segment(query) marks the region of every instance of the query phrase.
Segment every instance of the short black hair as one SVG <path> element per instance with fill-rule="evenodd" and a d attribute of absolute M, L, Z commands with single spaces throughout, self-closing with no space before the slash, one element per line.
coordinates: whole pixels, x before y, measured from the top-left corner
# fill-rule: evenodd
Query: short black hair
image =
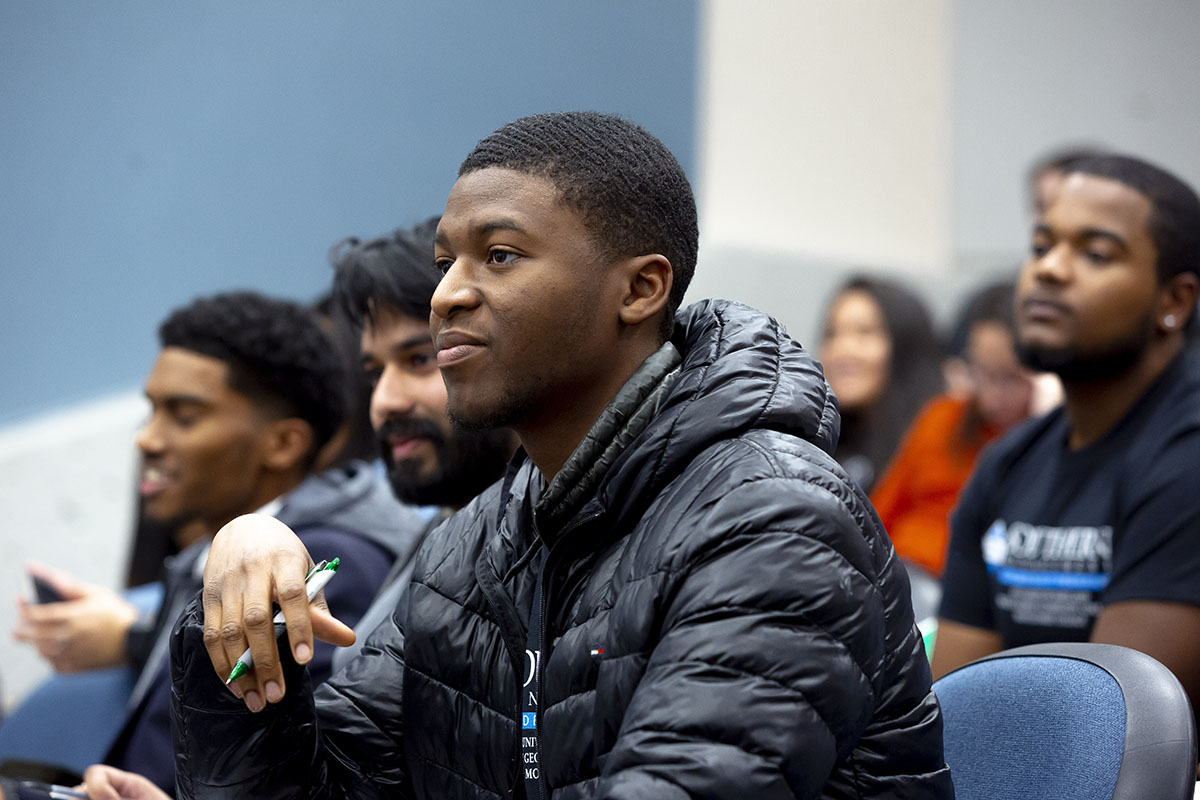
<path fill-rule="evenodd" d="M 158 329 L 161 347 L 175 347 L 218 359 L 229 365 L 229 387 L 249 398 L 258 408 L 279 418 L 297 417 L 308 423 L 313 432 L 313 442 L 304 462 L 307 467 L 342 424 L 346 410 L 344 386 L 349 377 L 330 337 L 322 330 L 314 314 L 296 303 L 267 297 L 253 292 L 231 292 L 198 299 L 172 313 Z"/>
<path fill-rule="evenodd" d="M 378 308 L 389 308 L 419 320 L 428 320 L 430 313 L 431 299 L 441 277 L 434 265 L 434 243 L 439 217 L 434 216 L 409 229 L 398 229 L 390 235 L 365 241 L 352 237 L 341 240 L 330 249 L 329 260 L 335 270 L 333 290 L 334 300 L 339 309 L 358 327 L 371 320 Z"/>
<path fill-rule="evenodd" d="M 1147 227 L 1157 252 L 1157 271 L 1160 284 L 1184 272 L 1200 273 L 1200 198 L 1193 189 L 1176 176 L 1157 166 L 1134 157 L 1116 154 L 1109 154 L 1075 161 L 1064 170 L 1065 174 L 1079 173 L 1117 181 L 1145 196 L 1152 205 Z"/>
<path fill-rule="evenodd" d="M 658 253 L 670 260 L 674 280 L 665 312 L 663 339 L 669 336 L 674 317 L 694 273 L 698 247 L 697 211 L 691 185 L 675 157 L 658 139 L 639 126 L 617 116 L 593 112 L 564 112 L 527 116 L 507 124 L 479 142 L 459 167 L 459 176 L 490 167 L 504 168 L 545 178 L 557 188 L 567 206 L 579 214 L 600 252 L 615 258 Z"/>

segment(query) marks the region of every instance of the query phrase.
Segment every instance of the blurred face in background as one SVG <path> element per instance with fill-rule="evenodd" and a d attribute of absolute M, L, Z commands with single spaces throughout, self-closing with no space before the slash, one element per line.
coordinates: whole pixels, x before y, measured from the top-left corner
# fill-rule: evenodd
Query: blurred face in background
<path fill-rule="evenodd" d="M 1031 245 L 1031 256 L 1021 272 L 1017 290 L 1017 336 L 1023 361 L 1037 370 L 1057 373 L 1063 380 L 1091 381 L 1110 379 L 1131 369 L 1153 340 L 1160 288 L 1156 265 L 1157 251 L 1147 225 L 1153 209 L 1150 200 L 1134 189 L 1112 179 L 1076 173 L 1067 177 L 1049 209 L 1036 223 Z"/>
<path fill-rule="evenodd" d="M 371 421 L 383 446 L 383 455 L 395 482 L 399 476 L 407 494 L 408 485 L 436 480 L 442 471 L 440 448 L 455 436 L 445 411 L 446 391 L 437 367 L 436 357 L 427 322 L 384 307 L 378 311 L 362 332 L 362 364 L 372 390 L 370 411 Z"/>
<path fill-rule="evenodd" d="M 975 323 L 969 332 L 966 355 L 975 405 L 986 423 L 1000 430 L 1004 430 L 1029 416 L 1033 391 L 1032 373 L 1020 364 L 1015 351 L 1013 334 L 1001 323 L 990 321 Z"/>
<path fill-rule="evenodd" d="M 892 355 L 892 341 L 882 310 L 870 294 L 860 290 L 851 290 L 838 295 L 829 311 L 820 351 L 820 358 L 826 379 L 832 388 L 843 411 L 865 411 L 874 406 L 884 394 L 889 380 Z"/>
<path fill-rule="evenodd" d="M 154 521 L 173 525 L 195 519 L 203 520 L 212 532 L 237 515 L 252 512 L 271 497 L 262 497 L 261 479 L 267 469 L 264 455 L 269 422 L 249 398 L 229 387 L 229 366 L 219 359 L 172 346 L 162 349 L 146 382 L 144 390 L 152 408 L 150 417 L 135 439 L 143 457 L 139 486 L 145 516 Z"/>
<path fill-rule="evenodd" d="M 372 388 L 370 411 L 394 493 L 401 501 L 423 505 L 460 507 L 501 476 L 515 445 L 512 433 L 506 429 L 463 430 L 452 425 L 447 411 L 447 390 L 437 366 L 436 354 L 428 322 L 385 307 L 378 309 L 362 332 L 362 364 Z"/>

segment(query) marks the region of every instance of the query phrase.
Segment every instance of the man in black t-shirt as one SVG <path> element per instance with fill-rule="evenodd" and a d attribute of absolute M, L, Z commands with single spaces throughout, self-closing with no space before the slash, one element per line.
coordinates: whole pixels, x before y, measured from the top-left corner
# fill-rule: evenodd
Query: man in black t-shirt
<path fill-rule="evenodd" d="M 1016 429 L 984 453 L 953 515 L 933 673 L 937 677 L 969 661 L 1007 647 L 1046 641 L 1100 641 L 1141 649 L 1171 668 L 1200 708 L 1200 497 L 1195 470 L 1200 466 L 1200 361 L 1188 343 L 1200 282 L 1200 200 L 1190 188 L 1163 170 L 1130 157 L 1102 156 L 1072 164 L 1056 199 L 1035 223 L 1031 256 L 1020 276 L 1016 302 L 1018 345 L 1024 362 L 1034 369 L 1056 373 L 1064 383 L 1065 407 Z"/>

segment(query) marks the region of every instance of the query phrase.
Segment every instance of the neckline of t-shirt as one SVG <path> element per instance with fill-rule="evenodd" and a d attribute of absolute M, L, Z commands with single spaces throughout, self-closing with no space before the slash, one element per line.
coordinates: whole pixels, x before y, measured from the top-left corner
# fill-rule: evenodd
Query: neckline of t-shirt
<path fill-rule="evenodd" d="M 1072 461 L 1094 459 L 1095 453 L 1105 451 L 1120 443 L 1122 438 L 1131 434 L 1131 429 L 1141 426 L 1136 424 L 1142 417 L 1149 417 L 1158 406 L 1182 371 L 1185 358 L 1190 352 L 1189 348 L 1184 348 L 1167 366 L 1125 413 L 1105 434 L 1095 441 L 1079 449 L 1072 449 L 1069 445 L 1070 425 L 1065 410 L 1062 416 L 1063 428 L 1061 444 L 1065 458 Z"/>

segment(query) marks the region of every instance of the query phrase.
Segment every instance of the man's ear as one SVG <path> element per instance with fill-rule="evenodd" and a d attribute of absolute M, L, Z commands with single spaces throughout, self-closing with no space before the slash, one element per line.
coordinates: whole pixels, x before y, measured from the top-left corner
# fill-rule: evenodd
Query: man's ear
<path fill-rule="evenodd" d="M 621 288 L 623 295 L 619 315 L 621 322 L 627 325 L 637 325 L 657 315 L 666 308 L 673 281 L 673 269 L 668 259 L 659 253 L 631 258 L 624 262 L 620 271 L 622 282 Z"/>
<path fill-rule="evenodd" d="M 1200 280 L 1194 272 L 1183 272 L 1174 276 L 1161 287 L 1157 326 L 1166 333 L 1182 330 L 1190 316 L 1195 313 L 1197 300 L 1200 295 Z"/>
<path fill-rule="evenodd" d="M 305 459 L 309 452 L 314 439 L 312 428 L 306 421 L 295 417 L 275 420 L 268 425 L 262 439 L 264 450 L 263 462 L 270 469 L 280 472 L 303 468 Z"/>

